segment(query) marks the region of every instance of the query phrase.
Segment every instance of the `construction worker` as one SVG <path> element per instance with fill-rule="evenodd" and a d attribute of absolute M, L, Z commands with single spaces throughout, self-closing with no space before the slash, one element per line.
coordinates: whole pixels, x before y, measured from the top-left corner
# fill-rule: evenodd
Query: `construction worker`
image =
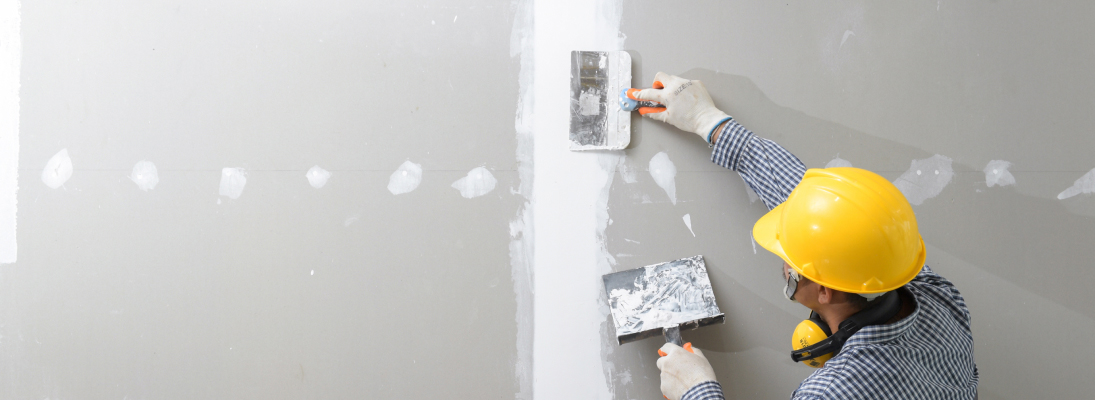
<path fill-rule="evenodd" d="M 798 325 L 792 336 L 792 359 L 819 368 L 792 393 L 791 399 L 976 399 L 978 374 L 974 359 L 970 315 L 963 298 L 953 284 L 925 266 L 925 250 L 911 206 L 893 183 L 872 172 L 855 168 L 807 169 L 799 159 L 774 142 L 759 137 L 716 108 L 702 83 L 658 72 L 653 89 L 638 91 L 636 98 L 663 103 L 667 108 L 639 109 L 646 116 L 698 135 L 713 147 L 712 162 L 738 172 L 770 210 L 754 225 L 752 235 L 758 244 L 782 258 L 785 283 L 784 296 L 812 310 L 809 318 Z M 725 398 L 710 363 L 697 348 L 693 353 L 671 343 L 660 349 L 667 354 L 656 362 L 661 372 L 661 390 L 667 399 L 704 400 Z"/>

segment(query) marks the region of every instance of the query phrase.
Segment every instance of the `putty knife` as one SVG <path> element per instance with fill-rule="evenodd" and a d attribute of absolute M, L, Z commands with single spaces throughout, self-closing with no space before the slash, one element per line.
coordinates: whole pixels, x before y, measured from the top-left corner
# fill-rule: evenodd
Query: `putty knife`
<path fill-rule="evenodd" d="M 593 150 L 618 150 L 626 148 L 630 142 L 630 112 L 621 109 L 619 93 L 631 87 L 631 55 L 623 51 L 571 51 L 570 109 L 570 151 Z"/>
<path fill-rule="evenodd" d="M 688 348 L 681 338 L 680 331 L 693 329 L 724 322 L 724 314 L 718 309 L 702 255 L 604 275 L 603 280 L 619 344 L 630 342 L 662 334 L 667 341 Z"/>

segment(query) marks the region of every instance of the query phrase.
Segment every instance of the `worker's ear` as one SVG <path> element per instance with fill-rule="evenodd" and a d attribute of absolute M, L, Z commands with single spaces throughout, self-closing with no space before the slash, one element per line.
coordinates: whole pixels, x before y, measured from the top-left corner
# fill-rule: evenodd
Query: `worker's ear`
<path fill-rule="evenodd" d="M 827 305 L 832 303 L 835 292 L 834 290 L 827 287 L 820 285 L 816 285 L 818 286 L 817 291 L 818 297 L 817 299 L 818 303 Z"/>

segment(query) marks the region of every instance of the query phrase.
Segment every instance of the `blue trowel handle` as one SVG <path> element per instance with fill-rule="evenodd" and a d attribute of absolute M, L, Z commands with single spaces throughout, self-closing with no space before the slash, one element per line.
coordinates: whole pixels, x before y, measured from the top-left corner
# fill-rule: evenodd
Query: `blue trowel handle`
<path fill-rule="evenodd" d="M 658 102 L 637 99 L 634 94 L 640 90 L 638 89 L 631 88 L 629 89 L 623 89 L 620 94 L 620 106 L 622 110 L 630 112 L 638 110 L 642 116 L 648 113 L 665 111 L 666 106 Z"/>

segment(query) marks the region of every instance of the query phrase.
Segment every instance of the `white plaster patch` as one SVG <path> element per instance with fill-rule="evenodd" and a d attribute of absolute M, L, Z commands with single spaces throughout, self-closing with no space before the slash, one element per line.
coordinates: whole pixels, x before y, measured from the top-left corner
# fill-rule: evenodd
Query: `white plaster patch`
<path fill-rule="evenodd" d="M 662 151 L 652 157 L 649 163 L 649 171 L 654 180 L 667 194 L 674 205 L 677 203 L 675 183 L 675 178 L 677 171 L 675 165 L 669 158 L 666 152 Z"/>
<path fill-rule="evenodd" d="M 757 250 L 756 243 L 751 231 L 750 231 L 748 237 L 749 235 L 752 245 L 752 247 L 754 254 L 757 254 Z"/>
<path fill-rule="evenodd" d="M 414 163 L 408 160 L 401 164 L 399 168 L 390 176 L 389 183 L 387 187 L 390 192 L 394 195 L 404 194 L 415 190 L 420 184 L 423 172 L 420 164 Z"/>
<path fill-rule="evenodd" d="M 43 170 L 42 177 L 43 182 L 49 187 L 55 189 L 60 187 L 72 176 L 73 170 L 73 165 L 66 147 L 54 155 L 47 163 Z"/>
<path fill-rule="evenodd" d="M 1090 194 L 1095 193 L 1095 169 L 1093 169 L 1075 181 L 1074 185 L 1061 192 L 1057 197 L 1060 201 L 1080 194 Z"/>
<path fill-rule="evenodd" d="M 466 176 L 454 182 L 451 186 L 460 191 L 461 196 L 468 198 L 475 198 L 487 194 L 495 188 L 497 181 L 489 171 L 483 167 L 477 167 L 468 172 Z"/>
<path fill-rule="evenodd" d="M 844 167 L 854 167 L 850 161 L 840 158 L 838 155 L 837 157 L 830 161 L 826 164 L 825 168 Z"/>
<path fill-rule="evenodd" d="M 626 162 L 626 156 L 621 158 L 618 168 L 619 173 L 622 179 L 626 183 L 631 184 L 637 182 L 637 173 L 635 168 Z"/>
<path fill-rule="evenodd" d="M 697 237 L 696 236 L 692 228 L 690 214 L 686 214 L 683 216 L 683 220 L 685 224 L 688 228 L 691 233 L 692 233 L 693 237 Z"/>
<path fill-rule="evenodd" d="M 934 197 L 940 194 L 953 178 L 952 159 L 936 154 L 929 158 L 911 161 L 910 169 L 894 182 L 895 186 L 901 191 L 909 202 L 914 205 L 920 205 L 926 200 Z"/>
<path fill-rule="evenodd" d="M 325 186 L 332 174 L 326 170 L 317 165 L 315 165 L 309 169 L 305 176 L 312 187 L 318 189 Z"/>
<path fill-rule="evenodd" d="M 147 191 L 155 188 L 159 181 L 157 169 L 154 163 L 147 161 L 139 161 L 134 166 L 129 177 L 142 191 Z"/>
<path fill-rule="evenodd" d="M 989 188 L 997 185 L 1004 186 L 1014 185 L 1016 182 L 1014 176 L 1007 170 L 1011 166 L 1010 162 L 1002 160 L 993 160 L 988 163 L 984 169 L 984 171 L 986 178 L 986 183 Z"/>
<path fill-rule="evenodd" d="M 242 193 L 247 182 L 246 173 L 244 170 L 237 168 L 223 168 L 219 188 L 219 194 L 230 198 L 231 199 L 238 199 Z"/>

